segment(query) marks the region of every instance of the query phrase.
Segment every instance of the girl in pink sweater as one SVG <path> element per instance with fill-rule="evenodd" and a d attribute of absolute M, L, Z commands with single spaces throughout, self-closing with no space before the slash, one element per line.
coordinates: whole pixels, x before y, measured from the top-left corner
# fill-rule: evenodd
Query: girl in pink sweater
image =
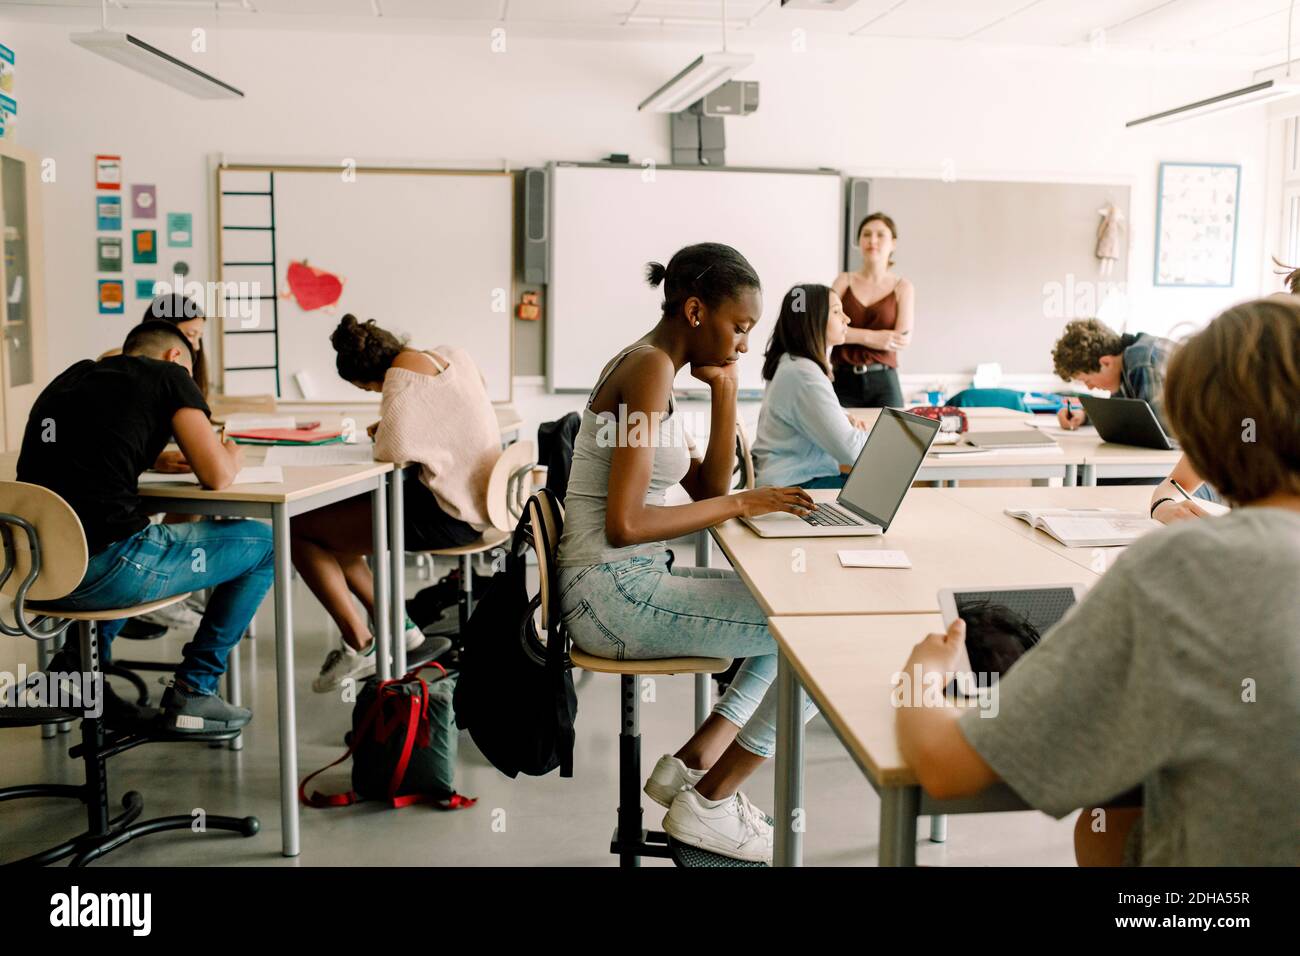
<path fill-rule="evenodd" d="M 485 500 L 488 477 L 501 451 L 499 429 L 479 371 L 467 353 L 453 346 L 418 352 L 371 320 L 361 324 L 349 313 L 331 335 L 340 376 L 363 390 L 382 393 L 379 421 L 370 427 L 376 460 L 420 463 L 420 479 L 404 481 L 405 542 L 413 550 L 430 550 L 465 545 L 477 540 L 488 523 Z M 347 678 L 362 679 L 375 671 L 374 640 L 367 620 L 352 599 L 354 595 L 374 617 L 373 579 L 364 558 L 371 552 L 371 506 L 367 496 L 358 496 L 292 518 L 292 560 L 300 575 L 340 629 L 345 646 L 330 651 L 312 688 L 319 693 L 334 690 Z M 408 649 L 420 643 L 424 636 L 409 621 L 405 637 Z"/>

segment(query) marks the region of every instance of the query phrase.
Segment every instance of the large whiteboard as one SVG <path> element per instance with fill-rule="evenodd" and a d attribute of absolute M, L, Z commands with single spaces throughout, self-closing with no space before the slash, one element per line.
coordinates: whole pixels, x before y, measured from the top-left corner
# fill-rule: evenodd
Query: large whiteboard
<path fill-rule="evenodd" d="M 762 357 L 783 297 L 790 286 L 801 281 L 831 284 L 839 269 L 842 208 L 841 180 L 838 173 L 594 166 L 555 164 L 550 169 L 551 228 L 547 366 L 548 382 L 552 390 L 590 390 L 605 362 L 653 327 L 658 319 L 663 289 L 651 289 L 643 279 L 646 261 L 667 262 L 677 249 L 700 241 L 722 242 L 738 249 L 756 269 L 763 286 L 763 313 L 739 366 L 742 389 L 762 389 Z M 685 389 L 704 387 L 683 369 L 675 385 Z"/>
<path fill-rule="evenodd" d="M 358 401 L 372 398 L 338 377 L 329 335 L 345 312 L 370 320 L 424 348 L 451 343 L 467 350 L 481 369 L 492 401 L 510 400 L 512 373 L 513 182 L 509 174 L 450 171 L 389 171 L 358 169 L 353 180 L 334 169 L 220 169 L 222 279 L 270 283 L 272 268 L 259 264 L 273 262 L 277 321 L 268 301 L 263 302 L 256 329 L 267 334 L 251 334 L 240 320 L 227 318 L 222 338 L 225 393 L 232 395 L 275 392 L 276 372 L 259 367 L 278 363 L 280 397 L 285 400 Z M 286 292 L 287 270 L 291 261 L 304 261 L 343 279 L 342 296 L 333 307 L 304 311 Z M 300 390 L 298 373 L 305 373 L 311 393 Z"/>

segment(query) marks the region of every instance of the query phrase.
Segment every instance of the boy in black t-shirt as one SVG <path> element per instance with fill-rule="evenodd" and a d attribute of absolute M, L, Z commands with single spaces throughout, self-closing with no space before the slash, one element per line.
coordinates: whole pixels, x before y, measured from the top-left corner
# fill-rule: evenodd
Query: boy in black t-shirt
<path fill-rule="evenodd" d="M 234 729 L 247 725 L 252 712 L 229 704 L 215 694 L 230 651 L 241 638 L 274 578 L 272 536 L 267 525 L 250 520 L 150 525 L 147 508 L 138 495 L 138 475 L 156 465 L 192 469 L 205 487 L 220 489 L 232 483 L 243 457 L 237 444 L 218 441 L 208 420 L 209 410 L 191 375 L 193 352 L 183 334 L 167 321 L 146 321 L 130 331 L 120 355 L 76 363 L 52 381 L 36 400 L 27 424 L 18 465 L 18 480 L 45 486 L 63 497 L 76 512 L 85 530 L 90 557 L 82 583 L 58 605 L 84 610 L 127 607 L 202 588 L 213 588 L 206 612 L 161 703 L 163 725 L 177 732 L 198 732 Z M 124 622 L 114 620 L 99 627 L 105 651 Z M 173 435 L 186 463 L 162 450 Z"/>

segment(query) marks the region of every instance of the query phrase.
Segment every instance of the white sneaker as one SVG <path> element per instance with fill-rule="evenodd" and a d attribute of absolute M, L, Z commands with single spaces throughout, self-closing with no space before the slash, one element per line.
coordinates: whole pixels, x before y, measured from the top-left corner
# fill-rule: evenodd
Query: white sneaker
<path fill-rule="evenodd" d="M 664 755 L 659 758 L 651 775 L 643 789 L 647 796 L 665 808 L 670 808 L 675 797 L 682 791 L 693 786 L 705 775 L 706 771 L 689 769 L 680 759 L 670 755 Z"/>
<path fill-rule="evenodd" d="M 406 651 L 413 650 L 421 645 L 427 638 L 417 626 L 411 626 L 406 629 L 404 637 Z"/>
<path fill-rule="evenodd" d="M 188 601 L 182 601 L 141 616 L 140 619 L 148 623 L 171 628 L 194 630 L 201 621 L 201 613 L 188 606 Z"/>
<path fill-rule="evenodd" d="M 312 686 L 314 692 L 327 693 L 340 687 L 345 679 L 351 678 L 359 681 L 375 673 L 376 669 L 376 659 L 373 653 L 368 655 L 360 654 L 348 647 L 334 649 L 329 652 Z"/>
<path fill-rule="evenodd" d="M 678 841 L 725 857 L 771 864 L 773 852 L 773 828 L 762 813 L 741 792 L 712 806 L 693 789 L 685 789 L 675 798 L 663 824 L 664 830 Z"/>

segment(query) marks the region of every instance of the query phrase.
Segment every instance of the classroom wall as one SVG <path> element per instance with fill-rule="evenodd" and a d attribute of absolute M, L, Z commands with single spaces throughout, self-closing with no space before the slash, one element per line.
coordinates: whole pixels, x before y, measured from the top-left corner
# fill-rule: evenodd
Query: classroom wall
<path fill-rule="evenodd" d="M 156 182 L 161 209 L 195 212 L 194 278 L 207 279 L 210 265 L 209 154 L 333 162 L 343 158 L 538 164 L 550 159 L 594 160 L 614 151 L 666 163 L 670 144 L 666 116 L 638 114 L 634 104 L 716 39 L 639 43 L 508 38 L 506 53 L 492 53 L 488 37 L 223 29 L 209 34 L 207 53 L 185 56 L 248 93 L 243 102 L 200 102 L 72 46 L 66 34 L 94 25 L 67 18 L 57 25 L 24 20 L 5 24 L 3 40 L 18 51 L 20 116 L 12 132 L 19 142 L 57 161 L 57 179 L 45 189 L 51 371 L 119 343 L 133 317 L 96 316 L 92 160 L 97 151 L 123 154 L 126 182 Z M 762 84 L 758 113 L 727 120 L 728 162 L 735 165 L 836 167 L 857 174 L 1082 180 L 1118 178 L 1132 183 L 1129 327 L 1159 332 L 1210 318 L 1216 310 L 1263 288 L 1267 127 L 1260 109 L 1180 125 L 1125 131 L 1124 120 L 1239 85 L 1250 73 L 1240 66 L 1207 68 L 1173 58 L 1071 50 L 988 49 L 972 45 L 844 40 L 808 35 L 806 52 L 795 52 L 787 38 L 750 36 L 732 42 L 759 55 L 745 76 Z M 1152 288 L 1157 163 L 1162 160 L 1200 160 L 1243 164 L 1237 283 L 1228 290 L 1176 290 Z M 516 399 L 537 393 L 544 360 L 542 323 L 516 322 Z M 189 50 L 189 31 L 141 26 L 138 32 L 166 50 Z M 919 288 L 917 328 L 924 335 L 926 290 Z M 557 397 L 554 408 L 573 407 L 574 396 Z M 114 13 L 119 28 L 131 28 L 129 15 Z"/>

